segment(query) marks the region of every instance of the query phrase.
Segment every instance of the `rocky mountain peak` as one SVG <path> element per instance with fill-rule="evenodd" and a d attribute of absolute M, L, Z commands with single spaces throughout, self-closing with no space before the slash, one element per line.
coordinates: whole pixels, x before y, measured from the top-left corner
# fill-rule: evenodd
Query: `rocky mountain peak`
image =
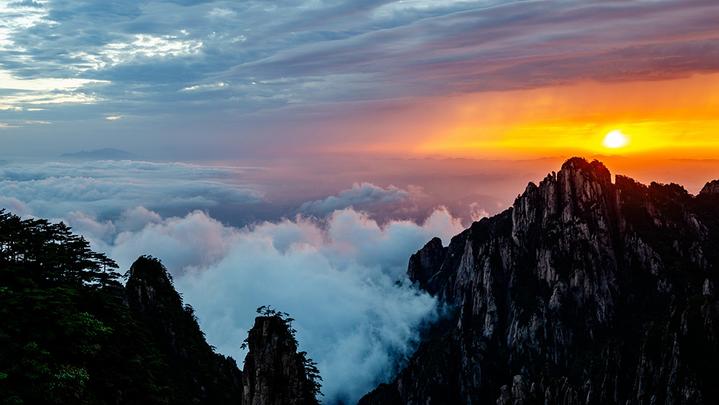
<path fill-rule="evenodd" d="M 305 353 L 297 351 L 297 344 L 289 320 L 277 313 L 257 317 L 246 341 L 249 351 L 245 359 L 243 374 L 243 404 L 250 405 L 302 405 L 317 404 L 312 384 L 306 370 L 307 360 Z"/>
<path fill-rule="evenodd" d="M 434 237 L 420 250 L 409 258 L 408 275 L 410 279 L 418 283 L 421 288 L 428 289 L 428 284 L 430 279 L 441 265 L 446 253 L 446 248 L 443 247 L 441 239 Z"/>
<path fill-rule="evenodd" d="M 719 180 L 714 180 L 712 181 L 707 183 L 703 188 L 700 193 L 700 195 L 719 195 Z"/>
<path fill-rule="evenodd" d="M 170 275 L 160 261 L 148 256 L 140 256 L 133 264 L 128 273 L 128 280 L 126 286 L 128 299 L 130 306 L 140 312 L 151 311 L 161 311 L 164 309 L 173 309 L 182 308 L 181 298 L 174 289 Z"/>
<path fill-rule="evenodd" d="M 580 173 L 583 175 L 604 183 L 611 183 L 611 174 L 608 168 L 601 162 L 597 160 L 590 162 L 583 158 L 579 157 L 573 157 L 566 161 L 561 168 L 560 173 Z"/>
<path fill-rule="evenodd" d="M 719 373 L 719 304 L 713 288 L 719 281 L 719 205 L 713 197 L 717 183 L 711 182 L 698 197 L 693 197 L 681 185 L 653 183 L 647 186 L 620 175 L 612 184 L 610 172 L 601 162 L 572 158 L 537 185 L 531 183 L 508 210 L 480 221 L 453 238 L 446 249 L 433 240 L 410 259 L 409 277 L 455 311 L 449 320 L 426 339 L 393 383 L 381 386 L 363 399 L 362 404 L 421 404 L 466 403 L 526 404 L 533 403 L 582 404 L 634 404 L 653 403 L 676 404 L 718 403 L 719 390 L 713 380 Z"/>
<path fill-rule="evenodd" d="M 173 286 L 171 276 L 160 260 L 147 256 L 142 256 L 135 261 L 128 272 L 128 280 L 126 286 L 126 300 L 133 316 L 140 322 L 151 341 L 156 342 L 157 348 L 174 374 L 172 378 L 180 382 L 188 402 L 199 403 L 238 403 L 242 393 L 241 372 L 233 359 L 217 354 L 207 342 L 199 326 L 191 306 L 183 304 L 182 299 Z"/>

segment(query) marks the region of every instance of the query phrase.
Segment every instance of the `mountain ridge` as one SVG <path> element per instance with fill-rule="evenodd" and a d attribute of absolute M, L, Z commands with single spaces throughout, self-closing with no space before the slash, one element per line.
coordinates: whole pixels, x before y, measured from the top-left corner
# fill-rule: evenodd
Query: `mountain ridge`
<path fill-rule="evenodd" d="M 23 219 L 0 209 L 0 319 L 0 404 L 115 404 L 277 404 L 314 405 L 320 388 L 318 370 L 304 352 L 297 352 L 298 346 L 288 315 L 272 311 L 262 313 L 249 333 L 248 373 L 243 373 L 232 358 L 218 354 L 207 342 L 190 305 L 185 304 L 173 285 L 171 275 L 159 260 L 149 256 L 139 256 L 126 274 L 127 282 L 123 285 L 115 262 L 100 253 L 93 252 L 85 239 L 72 234 L 66 224 L 37 219 Z M 273 395 L 253 395 L 259 393 L 281 393 Z M 249 373 L 262 378 L 249 379 Z"/>
<path fill-rule="evenodd" d="M 359 404 L 439 404 L 462 403 L 535 404 L 665 403 L 670 404 L 717 403 L 719 395 L 711 377 L 719 374 L 719 305 L 713 291 L 717 281 L 719 234 L 719 195 L 714 180 L 694 197 L 679 185 L 652 183 L 647 187 L 625 176 L 614 177 L 602 163 L 574 157 L 565 162 L 559 172 L 549 174 L 538 184 L 530 183 L 510 208 L 491 218 L 484 218 L 453 238 L 446 248 L 434 239 L 409 259 L 408 275 L 417 285 L 454 309 L 444 327 L 425 340 L 393 382 L 380 386 L 361 400 Z"/>

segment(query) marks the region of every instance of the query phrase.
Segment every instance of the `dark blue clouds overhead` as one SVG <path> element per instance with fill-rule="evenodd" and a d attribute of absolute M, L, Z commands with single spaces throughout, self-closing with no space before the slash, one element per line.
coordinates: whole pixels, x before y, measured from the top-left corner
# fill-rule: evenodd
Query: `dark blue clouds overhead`
<path fill-rule="evenodd" d="M 181 139 L 194 137 L 198 131 L 241 139 L 276 109 L 293 107 L 282 119 L 289 120 L 341 103 L 348 108 L 359 102 L 379 103 L 416 97 L 549 86 L 584 80 L 610 81 L 659 80 L 719 70 L 719 5 L 713 1 L 568 2 L 428 0 L 382 1 L 103 1 L 7 0 L 0 2 L 0 129 L 15 136 L 12 152 L 20 155 L 25 136 L 47 136 L 47 128 L 37 128 L 42 123 L 53 122 L 59 135 L 71 133 L 69 145 L 91 142 L 118 146 L 142 144 L 130 134 L 144 127 L 148 137 L 175 134 Z M 58 150 L 58 143 L 33 148 L 46 152 Z M 185 127 L 189 119 L 197 126 Z"/>

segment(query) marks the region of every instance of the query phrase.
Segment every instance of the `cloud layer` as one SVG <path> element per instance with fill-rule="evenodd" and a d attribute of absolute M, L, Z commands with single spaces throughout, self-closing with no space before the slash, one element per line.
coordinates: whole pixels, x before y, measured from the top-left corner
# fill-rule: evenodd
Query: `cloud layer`
<path fill-rule="evenodd" d="M 405 275 L 407 258 L 434 234 L 447 238 L 460 230 L 461 226 L 444 211 L 438 211 L 422 225 L 406 221 L 389 223 L 381 228 L 376 222 L 353 210 L 335 211 L 327 220 L 320 223 L 303 219 L 260 224 L 246 229 L 228 229 L 199 212 L 151 225 L 138 232 L 120 234 L 111 250 L 112 255 L 125 262 L 143 252 L 153 251 L 168 258 L 165 263 L 176 271 L 175 282 L 187 302 L 194 306 L 210 343 L 216 346 L 220 352 L 242 359 L 245 353 L 239 347 L 254 319 L 253 309 L 261 305 L 270 304 L 291 314 L 295 321 L 301 347 L 317 361 L 324 380 L 323 392 L 330 403 L 341 400 L 351 404 L 378 383 L 388 379 L 400 361 L 414 349 L 420 326 L 438 316 L 434 299 L 410 287 Z"/>
<path fill-rule="evenodd" d="M 444 210 L 437 210 L 422 224 L 406 221 L 391 221 L 382 226 L 362 213 L 349 209 L 336 211 L 322 221 L 299 218 L 274 222 L 266 222 L 243 228 L 226 227 L 199 210 L 182 217 L 162 218 L 154 212 L 139 207 L 126 212 L 116 221 L 97 222 L 76 212 L 70 214 L 68 220 L 89 239 L 95 247 L 109 253 L 125 269 L 141 254 L 151 254 L 162 259 L 174 275 L 177 288 L 195 309 L 209 342 L 221 352 L 242 360 L 246 354 L 240 347 L 254 321 L 254 308 L 269 304 L 290 314 L 294 318 L 300 344 L 317 363 L 324 380 L 323 391 L 329 404 L 340 400 L 351 404 L 379 383 L 387 381 L 400 363 L 414 350 L 420 328 L 437 317 L 439 309 L 433 299 L 410 285 L 405 273 L 408 256 L 436 235 L 447 240 L 462 229 L 461 224 Z"/>
<path fill-rule="evenodd" d="M 262 193 L 249 186 L 233 182 L 247 169 L 235 167 L 205 166 L 171 162 L 163 163 L 124 160 L 119 161 L 56 162 L 40 163 L 17 163 L 0 165 L 0 195 L 17 199 L 14 205 L 18 211 L 54 218 L 60 218 L 75 210 L 81 210 L 84 215 L 105 219 L 117 216 L 127 208 L 141 205 L 164 214 L 183 213 L 195 209 L 212 209 L 221 206 L 252 206 L 263 200 Z"/>
<path fill-rule="evenodd" d="M 413 192 L 394 187 L 385 188 L 362 182 L 338 194 L 302 205 L 314 215 L 258 222 L 242 226 L 242 219 L 231 225 L 210 216 L 212 211 L 228 214 L 253 210 L 262 194 L 242 182 L 244 168 L 130 161 L 64 162 L 50 163 L 5 163 L 0 166 L 0 208 L 7 208 L 20 215 L 48 217 L 64 221 L 89 240 L 94 249 L 108 253 L 125 271 L 139 255 L 150 254 L 161 259 L 173 274 L 176 286 L 189 304 L 193 305 L 208 339 L 221 353 L 232 355 L 241 362 L 245 354 L 240 347 L 255 317 L 254 308 L 268 304 L 293 315 L 301 347 L 317 362 L 325 381 L 323 391 L 329 404 L 338 401 L 350 403 L 392 375 L 398 364 L 413 351 L 421 328 L 440 314 L 434 299 L 412 287 L 405 274 L 408 257 L 435 235 L 446 240 L 463 229 L 461 222 L 441 207 L 419 222 L 386 218 L 380 223 L 359 209 L 373 210 L 378 217 L 384 208 L 400 210 L 402 204 L 412 205 Z M 244 207 L 235 211 L 225 207 L 234 203 Z"/>

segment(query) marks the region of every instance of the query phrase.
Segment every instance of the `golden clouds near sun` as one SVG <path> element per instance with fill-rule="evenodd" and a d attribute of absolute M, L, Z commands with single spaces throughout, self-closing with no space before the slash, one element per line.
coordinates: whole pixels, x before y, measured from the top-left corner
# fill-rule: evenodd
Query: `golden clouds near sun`
<path fill-rule="evenodd" d="M 619 130 L 612 130 L 606 135 L 603 141 L 603 145 L 608 148 L 612 149 L 616 149 L 621 148 L 627 146 L 629 142 L 629 138 Z"/>

